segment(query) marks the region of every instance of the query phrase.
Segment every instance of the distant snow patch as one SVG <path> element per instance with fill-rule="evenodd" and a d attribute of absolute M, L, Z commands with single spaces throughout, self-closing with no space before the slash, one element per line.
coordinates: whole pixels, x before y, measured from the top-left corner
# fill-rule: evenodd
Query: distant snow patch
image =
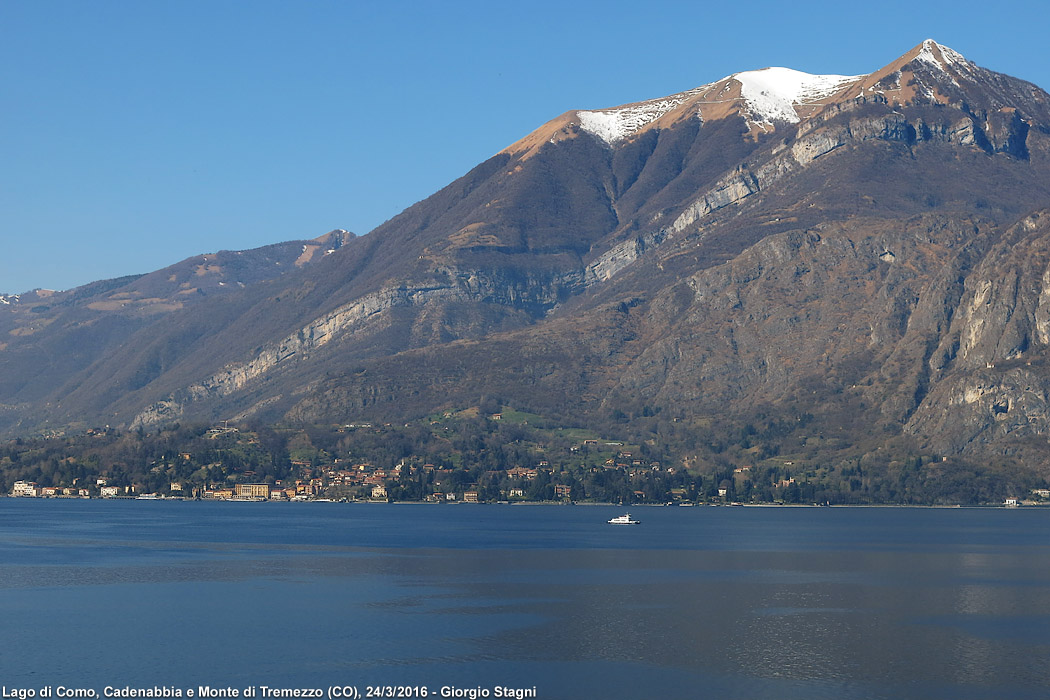
<path fill-rule="evenodd" d="M 598 137 L 607 143 L 612 144 L 627 138 L 679 106 L 693 95 L 708 87 L 707 86 L 663 98 L 616 108 L 591 111 L 577 111 L 581 129 Z"/>
<path fill-rule="evenodd" d="M 781 67 L 773 67 L 760 70 L 743 72 L 733 76 L 741 85 L 741 94 L 757 121 L 798 123 L 800 120 L 794 106 L 814 103 L 829 96 L 864 76 L 816 75 Z"/>

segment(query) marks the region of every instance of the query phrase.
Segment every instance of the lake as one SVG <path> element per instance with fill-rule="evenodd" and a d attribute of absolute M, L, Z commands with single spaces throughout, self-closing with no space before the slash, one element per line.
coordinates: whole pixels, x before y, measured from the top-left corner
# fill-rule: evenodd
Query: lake
<path fill-rule="evenodd" d="M 1050 508 L 992 509 L 635 507 L 636 527 L 606 524 L 624 509 L 601 506 L 423 505 L 52 500 L 0 498 L 0 680 L 5 698 L 59 688 L 104 698 L 107 688 L 187 695 L 203 686 L 236 690 L 238 697 L 276 697 L 271 689 L 319 688 L 325 696 L 389 686 L 380 696 L 447 697 L 810 699 L 815 698 L 1045 698 L 1050 692 Z"/>

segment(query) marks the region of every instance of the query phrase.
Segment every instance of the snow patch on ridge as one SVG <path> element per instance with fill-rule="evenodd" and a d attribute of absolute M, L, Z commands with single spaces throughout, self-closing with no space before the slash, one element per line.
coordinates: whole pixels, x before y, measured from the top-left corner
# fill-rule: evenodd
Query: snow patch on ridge
<path fill-rule="evenodd" d="M 612 144 L 625 139 L 681 105 L 692 96 L 708 87 L 704 86 L 689 91 L 663 98 L 616 108 L 591 111 L 577 111 L 581 129 L 598 137 L 607 143 Z"/>
<path fill-rule="evenodd" d="M 758 122 L 780 122 L 796 123 L 800 121 L 794 106 L 814 103 L 831 95 L 846 86 L 858 80 L 864 76 L 816 75 L 781 67 L 773 67 L 764 69 L 739 73 L 732 76 L 741 84 L 741 95 Z"/>

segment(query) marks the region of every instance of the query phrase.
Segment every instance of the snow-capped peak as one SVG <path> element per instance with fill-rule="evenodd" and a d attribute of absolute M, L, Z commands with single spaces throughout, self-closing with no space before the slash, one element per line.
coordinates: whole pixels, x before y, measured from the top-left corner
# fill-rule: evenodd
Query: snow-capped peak
<path fill-rule="evenodd" d="M 939 68 L 954 64 L 968 65 L 969 61 L 959 53 L 948 47 L 939 44 L 935 41 L 931 39 L 926 39 L 922 44 L 916 58 Z"/>
<path fill-rule="evenodd" d="M 734 74 L 719 81 L 668 97 L 607 109 L 576 112 L 580 128 L 612 145 L 642 130 L 668 113 L 697 98 L 707 105 L 732 101 L 733 96 L 727 100 L 724 96 L 731 93 L 735 80 L 740 86 L 739 95 L 750 113 L 752 122 L 770 124 L 775 121 L 797 123 L 800 119 L 794 107 L 818 102 L 864 76 L 814 75 L 786 68 L 776 67 Z M 718 87 L 723 84 L 719 95 L 712 100 L 701 96 Z"/>
<path fill-rule="evenodd" d="M 844 87 L 858 80 L 864 76 L 824 75 L 815 75 L 778 66 L 764 69 L 739 73 L 729 77 L 737 80 L 741 86 L 741 95 L 750 109 L 756 121 L 797 123 L 799 118 L 794 106 L 815 103 L 830 96 Z"/>
<path fill-rule="evenodd" d="M 797 123 L 818 111 L 832 97 L 841 91 L 844 95 L 855 85 L 860 86 L 850 94 L 875 89 L 873 80 L 889 70 L 899 72 L 905 62 L 917 61 L 937 69 L 958 86 L 957 77 L 973 75 L 978 68 L 959 53 L 928 38 L 882 71 L 866 75 L 813 74 L 782 67 L 773 67 L 736 73 L 698 88 L 662 98 L 605 109 L 575 111 L 567 118 L 578 125 L 580 130 L 596 136 L 609 144 L 615 144 L 669 119 L 697 115 L 701 120 L 720 119 L 735 114 L 743 116 L 752 130 L 771 131 L 776 123 Z M 559 122 L 542 142 L 559 138 L 555 129 L 565 129 L 565 122 Z M 536 139 L 525 139 L 520 143 L 535 147 Z"/>

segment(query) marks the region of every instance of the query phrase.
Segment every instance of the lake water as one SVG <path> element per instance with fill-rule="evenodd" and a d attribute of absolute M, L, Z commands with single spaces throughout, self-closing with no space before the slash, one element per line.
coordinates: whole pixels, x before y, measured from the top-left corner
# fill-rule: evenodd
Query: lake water
<path fill-rule="evenodd" d="M 418 696 L 498 697 L 497 688 L 533 691 L 538 698 L 894 699 L 1045 698 L 1050 694 L 1050 509 L 740 508 L 635 508 L 639 526 L 607 525 L 623 509 L 595 506 L 459 506 L 41 500 L 0 498 L 0 681 L 8 698 L 15 689 L 72 688 L 103 694 L 108 687 L 194 689 L 201 687 L 262 688 L 356 688 L 363 697 L 368 686 L 409 687 Z"/>

